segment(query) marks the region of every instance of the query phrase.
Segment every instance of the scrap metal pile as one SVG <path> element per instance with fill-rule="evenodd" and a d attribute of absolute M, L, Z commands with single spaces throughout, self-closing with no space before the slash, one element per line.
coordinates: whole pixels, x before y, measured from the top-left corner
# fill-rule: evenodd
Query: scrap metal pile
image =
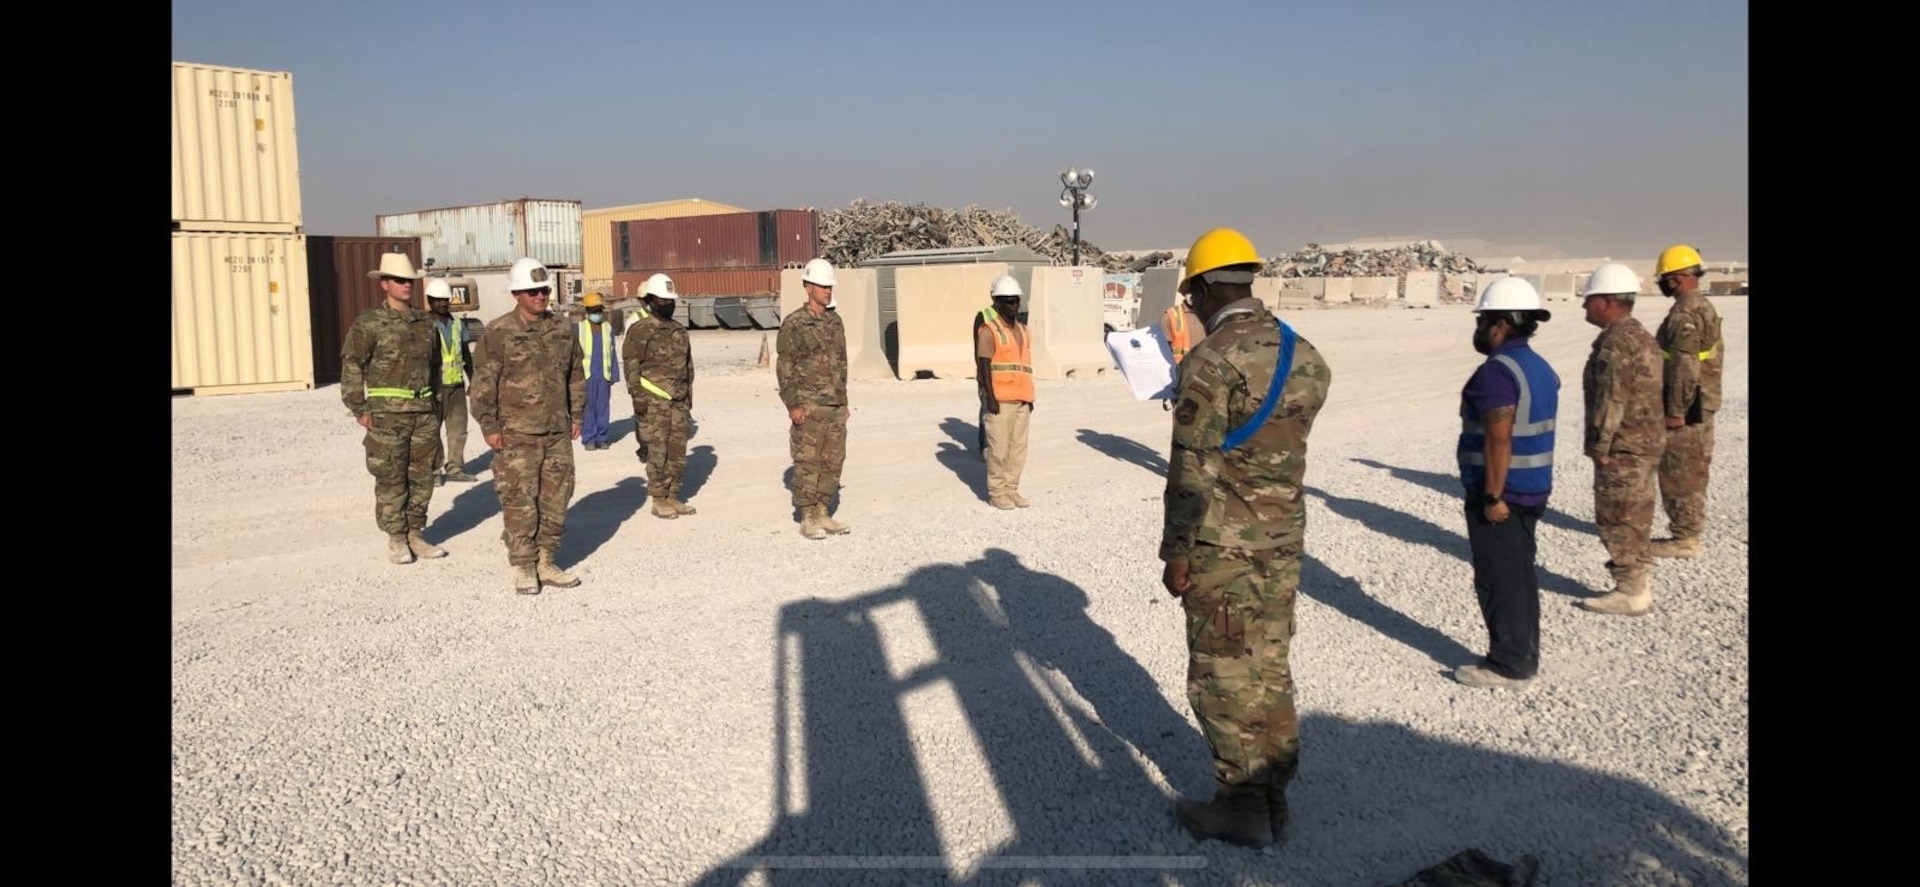
<path fill-rule="evenodd" d="M 849 267 L 882 254 L 903 250 L 1012 245 L 1025 246 L 1063 265 L 1072 259 L 1072 233 L 1065 225 L 1057 225 L 1049 232 L 1024 223 L 1012 210 L 990 210 L 971 205 L 959 210 L 890 201 L 881 204 L 855 199 L 848 208 L 822 211 L 818 219 L 821 254 L 837 266 Z M 1113 271 L 1137 270 L 1133 257 L 1106 253 L 1083 238 L 1080 243 L 1081 263 Z"/>
<path fill-rule="evenodd" d="M 1485 270 L 1468 256 L 1448 252 L 1430 240 L 1389 249 L 1358 249 L 1327 252 L 1317 244 L 1309 243 L 1304 250 L 1270 258 L 1260 276 L 1287 278 L 1401 276 L 1412 271 L 1436 271 L 1446 274 L 1477 274 Z"/>

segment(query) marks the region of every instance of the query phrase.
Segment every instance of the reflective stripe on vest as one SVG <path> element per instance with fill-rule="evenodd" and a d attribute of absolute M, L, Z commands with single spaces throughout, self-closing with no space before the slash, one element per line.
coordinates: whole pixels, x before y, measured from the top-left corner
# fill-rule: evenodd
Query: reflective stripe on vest
<path fill-rule="evenodd" d="M 579 324 L 579 340 L 583 353 L 582 372 L 591 375 L 593 323 L 584 321 Z M 610 380 L 613 378 L 613 354 L 611 325 L 602 324 L 601 336 L 603 342 L 602 355 L 603 371 L 602 378 Z"/>
<path fill-rule="evenodd" d="M 662 399 L 671 400 L 671 395 L 665 390 L 643 376 L 639 378 L 639 385 L 646 391 Z"/>
<path fill-rule="evenodd" d="M 1559 396 L 1559 379 L 1548 363 L 1530 348 L 1497 355 L 1490 359 L 1509 369 L 1517 384 L 1518 398 L 1512 430 L 1512 448 L 1504 491 L 1526 494 L 1542 494 L 1551 492 L 1557 408 Z M 1485 490 L 1485 425 L 1472 417 L 1471 406 L 1463 396 L 1461 409 L 1462 427 L 1457 450 L 1457 459 L 1464 487 L 1470 491 Z"/>
<path fill-rule="evenodd" d="M 402 399 L 413 399 L 431 396 L 433 392 L 432 387 L 415 390 L 396 388 L 367 388 L 367 396 L 372 397 L 384 397 Z"/>
<path fill-rule="evenodd" d="M 1718 353 L 1721 343 L 1716 342 L 1714 346 L 1704 351 L 1698 352 L 1697 357 L 1699 361 L 1704 362 L 1709 360 Z M 1666 349 L 1662 349 L 1663 360 L 1672 361 L 1672 353 Z"/>
<path fill-rule="evenodd" d="M 443 384 L 448 387 L 464 384 L 464 362 L 462 356 L 462 341 L 464 333 L 463 318 L 454 315 L 450 320 L 448 331 L 440 332 L 441 360 L 443 372 Z"/>
<path fill-rule="evenodd" d="M 1185 311 L 1177 304 L 1168 310 L 1165 321 L 1168 331 L 1169 342 L 1174 361 L 1180 362 L 1190 347 L 1189 334 Z"/>
<path fill-rule="evenodd" d="M 980 314 L 994 336 L 995 350 L 989 364 L 993 394 L 996 400 L 1006 402 L 1022 401 L 1030 403 L 1035 400 L 1030 335 L 1016 338 L 995 309 L 987 307 Z"/>

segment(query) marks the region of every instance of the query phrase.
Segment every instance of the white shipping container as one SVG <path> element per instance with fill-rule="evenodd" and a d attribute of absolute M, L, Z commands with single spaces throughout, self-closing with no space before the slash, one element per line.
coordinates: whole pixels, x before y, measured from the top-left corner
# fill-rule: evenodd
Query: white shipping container
<path fill-rule="evenodd" d="M 303 225 L 291 72 L 270 72 L 177 62 L 173 63 L 172 120 L 172 219 L 179 229 L 291 233 Z"/>
<path fill-rule="evenodd" d="M 577 268 L 582 265 L 582 201 L 522 198 L 494 203 L 375 216 L 377 235 L 421 238 L 423 262 L 433 259 L 435 269 L 480 269 L 509 267 L 520 258 L 530 256 L 550 266 Z"/>
<path fill-rule="evenodd" d="M 314 385 L 306 244 L 305 235 L 190 232 L 172 232 L 172 388 L 207 394 L 308 389 Z"/>

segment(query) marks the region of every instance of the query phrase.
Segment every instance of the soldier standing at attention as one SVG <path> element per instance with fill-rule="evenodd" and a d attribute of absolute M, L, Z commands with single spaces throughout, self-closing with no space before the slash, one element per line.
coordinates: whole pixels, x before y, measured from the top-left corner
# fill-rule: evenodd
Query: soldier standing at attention
<path fill-rule="evenodd" d="M 412 283 L 422 277 L 404 253 L 383 253 L 379 269 L 367 273 L 378 281 L 386 301 L 361 313 L 345 335 L 342 347 L 341 395 L 344 403 L 365 433 L 366 467 L 376 480 L 376 523 L 388 535 L 390 560 L 398 565 L 412 563 L 416 557 L 439 558 L 447 553 L 421 538 L 437 473 L 440 450 L 434 380 L 441 370 L 433 318 L 411 305 Z"/>
<path fill-rule="evenodd" d="M 1603 330 L 1595 340 L 1582 378 L 1586 410 L 1585 454 L 1595 462 L 1595 522 L 1615 583 L 1611 593 L 1579 603 L 1591 612 L 1637 616 L 1648 612 L 1652 601 L 1649 582 L 1652 563 L 1649 537 L 1656 505 L 1655 475 L 1668 439 L 1662 412 L 1662 369 L 1658 343 L 1632 313 L 1639 286 L 1638 276 L 1624 266 L 1613 262 L 1595 270 L 1584 289 L 1586 321 Z"/>
<path fill-rule="evenodd" d="M 790 451 L 793 464 L 792 503 L 802 513 L 801 534 L 809 539 L 823 539 L 827 533 L 846 534 L 851 528 L 834 520 L 826 511 L 837 493 L 845 455 L 849 409 L 847 391 L 848 357 L 844 323 L 830 310 L 836 271 L 829 261 L 817 258 L 808 262 L 801 278 L 808 298 L 804 306 L 783 318 L 778 335 L 776 371 L 780 396 L 791 420 Z"/>
<path fill-rule="evenodd" d="M 672 319 L 678 299 L 673 283 L 667 275 L 655 273 L 644 283 L 643 302 L 648 312 L 628 328 L 622 350 L 626 381 L 634 411 L 636 432 L 640 439 L 654 517 L 666 519 L 695 514 L 696 510 L 679 499 L 679 489 L 685 470 L 694 374 L 687 330 Z"/>
<path fill-rule="evenodd" d="M 552 560 L 561 540 L 576 477 L 571 440 L 579 439 L 586 394 L 582 352 L 572 324 L 550 313 L 551 273 L 537 259 L 521 258 L 509 270 L 509 285 L 517 308 L 488 324 L 475 353 L 475 376 L 470 384 L 471 410 L 495 456 L 494 473 L 505 528 L 503 534 L 517 594 L 539 594 L 542 583 L 565 588 L 579 585 L 579 579 L 559 569 Z"/>
<path fill-rule="evenodd" d="M 1714 417 L 1720 407 L 1724 356 L 1720 316 L 1698 286 L 1705 272 L 1700 254 L 1688 245 L 1675 245 L 1662 252 L 1656 267 L 1660 291 L 1675 301 L 1655 336 L 1664 356 L 1664 412 L 1668 438 L 1658 472 L 1658 481 L 1671 536 L 1653 543 L 1650 550 L 1655 557 L 1691 558 L 1701 554 L 1707 492 L 1714 441 Z"/>
<path fill-rule="evenodd" d="M 1286 788 L 1296 771 L 1300 741 L 1289 658 L 1305 528 L 1304 480 L 1308 434 L 1329 390 L 1331 370 L 1318 351 L 1254 299 L 1251 286 L 1264 261 L 1247 238 L 1230 228 L 1208 231 L 1193 244 L 1180 288 L 1207 331 L 1185 357 L 1178 382 L 1160 559 L 1166 564 L 1162 585 L 1183 603 L 1189 651 L 1188 695 L 1213 756 L 1217 794 L 1208 804 L 1185 799 L 1176 803 L 1175 816 L 1195 836 L 1262 848 L 1277 839 L 1287 821 Z"/>

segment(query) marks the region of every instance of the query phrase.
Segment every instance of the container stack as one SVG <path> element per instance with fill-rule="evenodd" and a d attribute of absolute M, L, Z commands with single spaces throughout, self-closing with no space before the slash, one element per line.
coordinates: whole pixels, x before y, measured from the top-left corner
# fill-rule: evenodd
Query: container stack
<path fill-rule="evenodd" d="M 172 66 L 172 184 L 171 207 L 173 363 L 171 387 L 176 394 L 219 394 L 310 389 L 314 384 L 306 246 L 303 228 L 291 73 L 176 62 Z"/>
<path fill-rule="evenodd" d="M 638 295 L 651 274 L 664 273 L 672 278 L 685 310 L 678 319 L 691 328 L 770 329 L 777 326 L 782 269 L 800 267 L 819 254 L 819 213 L 811 209 L 784 209 L 612 223 L 613 285 L 617 299 Z"/>
<path fill-rule="evenodd" d="M 550 308 L 562 314 L 583 297 L 582 201 L 523 197 L 499 202 L 377 215 L 375 219 L 376 235 L 387 238 L 418 238 L 423 266 L 429 275 L 470 281 L 475 293 L 475 315 L 485 323 L 514 310 L 508 285 L 509 269 L 519 258 L 530 257 L 542 262 L 551 273 L 554 286 Z"/>

